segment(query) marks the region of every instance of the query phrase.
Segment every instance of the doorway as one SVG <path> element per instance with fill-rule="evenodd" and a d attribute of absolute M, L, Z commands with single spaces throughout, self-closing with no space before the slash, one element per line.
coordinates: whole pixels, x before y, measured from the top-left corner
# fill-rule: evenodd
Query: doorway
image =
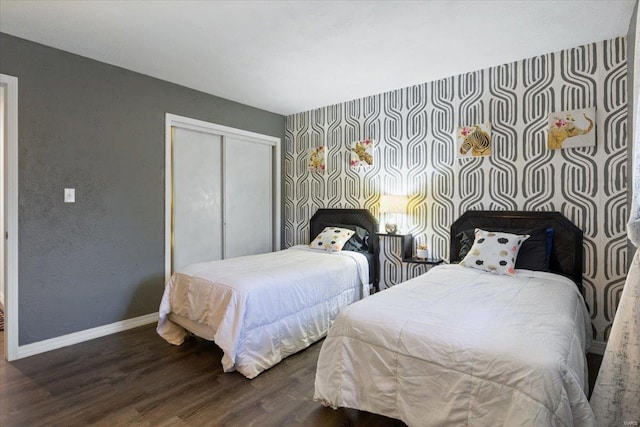
<path fill-rule="evenodd" d="M 6 102 L 5 95 L 5 87 L 0 84 L 0 224 L 2 224 L 1 231 L 3 244 L 0 247 L 0 310 L 2 310 L 2 323 L 4 328 L 5 294 L 5 285 L 6 281 L 5 276 L 6 267 L 5 252 L 5 237 L 4 237 L 6 228 L 5 221 L 5 204 L 4 200 L 5 190 L 5 143 L 6 137 L 5 114 L 5 106 Z"/>
<path fill-rule="evenodd" d="M 18 349 L 18 203 L 18 81 L 16 77 L 0 74 L 0 228 L 2 243 L 0 250 L 0 287 L 5 321 L 4 340 L 4 357 L 9 361 L 19 358 Z"/>

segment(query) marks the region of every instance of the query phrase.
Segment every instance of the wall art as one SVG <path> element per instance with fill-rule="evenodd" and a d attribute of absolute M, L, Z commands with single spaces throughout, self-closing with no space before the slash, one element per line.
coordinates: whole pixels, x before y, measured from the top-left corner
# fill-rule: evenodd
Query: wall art
<path fill-rule="evenodd" d="M 482 124 L 476 124 L 469 126 L 465 126 L 458 128 L 456 140 L 457 154 L 458 158 L 463 158 L 485 156 L 491 156 L 491 123 L 484 123 Z"/>
<path fill-rule="evenodd" d="M 324 146 L 320 146 L 309 149 L 308 154 L 308 168 L 310 172 L 324 173 L 326 168 L 325 157 L 325 153 L 326 151 Z"/>
<path fill-rule="evenodd" d="M 584 147 L 595 145 L 595 108 L 590 108 L 586 109 L 580 109 L 549 114 L 548 123 L 548 148 L 552 150 L 558 149 Z"/>
<path fill-rule="evenodd" d="M 374 144 L 374 140 L 370 139 L 360 141 L 356 141 L 352 143 L 350 160 L 350 167 L 355 168 L 373 166 L 374 159 L 373 152 Z"/>

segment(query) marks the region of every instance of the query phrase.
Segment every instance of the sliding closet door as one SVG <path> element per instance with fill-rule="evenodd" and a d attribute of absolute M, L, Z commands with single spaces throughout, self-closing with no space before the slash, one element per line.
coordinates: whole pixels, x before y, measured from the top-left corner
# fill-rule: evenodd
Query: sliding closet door
<path fill-rule="evenodd" d="M 224 165 L 225 219 L 225 258 L 271 252 L 273 248 L 273 230 L 274 226 L 273 213 L 273 157 L 272 150 L 273 146 L 266 143 L 232 137 L 224 137 Z"/>
<path fill-rule="evenodd" d="M 188 264 L 270 252 L 279 249 L 280 229 L 280 161 L 280 139 L 273 137 L 179 116 L 166 114 L 165 157 L 166 172 L 165 187 L 165 279 L 169 280 L 170 275 L 178 269 Z"/>
<path fill-rule="evenodd" d="M 222 202 L 223 198 L 222 169 L 222 136 L 177 127 L 173 129 L 172 155 L 173 197 L 173 244 L 172 271 L 191 263 L 222 259 L 223 219 Z"/>

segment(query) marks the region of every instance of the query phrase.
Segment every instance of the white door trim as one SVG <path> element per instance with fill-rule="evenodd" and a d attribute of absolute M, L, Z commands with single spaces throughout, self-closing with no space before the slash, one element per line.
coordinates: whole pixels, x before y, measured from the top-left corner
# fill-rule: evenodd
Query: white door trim
<path fill-rule="evenodd" d="M 8 361 L 16 360 L 18 356 L 19 338 L 18 329 L 18 237 L 18 78 L 0 73 L 0 84 L 5 88 L 6 104 L 6 159 L 5 167 L 6 185 L 5 201 L 6 209 L 6 220 L 8 237 L 6 241 L 2 235 L 3 242 L 6 242 L 6 261 L 5 300 L 5 356 Z"/>
<path fill-rule="evenodd" d="M 273 146 L 273 179 L 274 184 L 273 203 L 273 250 L 280 250 L 281 222 L 281 183 L 281 142 L 280 138 L 211 123 L 166 112 L 165 119 L 165 283 L 169 280 L 171 273 L 172 227 L 172 127 L 177 127 L 225 136 L 237 136 L 257 142 Z"/>
<path fill-rule="evenodd" d="M 5 258 L 6 248 L 4 236 L 5 230 L 5 204 L 4 200 L 5 194 L 5 171 L 6 165 L 5 156 L 5 107 L 6 101 L 5 90 L 5 86 L 0 83 L 0 235 L 2 236 L 0 242 L 0 306 L 4 311 L 5 299 Z"/>

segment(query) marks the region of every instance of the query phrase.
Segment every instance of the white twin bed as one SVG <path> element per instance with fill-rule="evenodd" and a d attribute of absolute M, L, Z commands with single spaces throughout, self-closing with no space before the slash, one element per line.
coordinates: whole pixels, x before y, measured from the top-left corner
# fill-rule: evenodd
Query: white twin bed
<path fill-rule="evenodd" d="M 189 265 L 174 274 L 167 284 L 159 311 L 160 319 L 158 333 L 170 343 L 177 345 L 182 343 L 186 329 L 206 339 L 214 341 L 224 352 L 222 363 L 225 371 L 237 370 L 248 378 L 252 378 L 292 354 L 322 338 L 341 309 L 367 295 L 369 285 L 367 260 L 362 254 L 346 251 L 330 253 L 309 249 L 307 245 L 292 247 L 284 251 Z"/>
<path fill-rule="evenodd" d="M 171 344 L 180 345 L 188 331 L 205 339 L 214 341 L 224 352 L 222 363 L 225 372 L 237 370 L 248 378 L 253 378 L 286 357 L 303 349 L 325 336 L 333 320 L 343 308 L 369 294 L 370 284 L 375 283 L 375 234 L 378 224 L 367 210 L 320 209 L 311 220 L 311 236 L 315 236 L 327 226 L 345 225 L 361 227 L 369 233 L 370 246 L 359 252 L 345 251 L 330 252 L 311 248 L 307 245 L 301 245 L 277 252 L 188 265 L 174 273 L 166 285 L 159 311 L 158 333 Z"/>
<path fill-rule="evenodd" d="M 382 292 L 346 308 L 337 318 L 322 346 L 317 368 L 314 397 L 332 407 L 350 407 L 400 419 L 411 426 L 432 425 L 495 425 L 584 426 L 593 424 L 592 415 L 585 393 L 587 386 L 585 353 L 589 317 L 578 289 L 572 281 L 556 274 L 517 269 L 516 278 L 497 275 L 455 265 L 442 265 L 434 268 L 426 274 Z"/>
<path fill-rule="evenodd" d="M 516 230 L 537 228 L 538 242 L 532 241 L 527 250 L 521 253 L 523 263 L 535 264 L 537 244 L 549 244 L 548 252 L 543 245 L 539 254 L 547 259 L 550 273 L 516 268 L 514 276 L 497 274 L 456 264 L 435 267 L 425 274 L 349 306 L 337 318 L 322 346 L 315 379 L 315 398 L 327 406 L 354 408 L 399 419 L 411 426 L 498 426 L 594 426 L 595 421 L 586 396 L 588 385 L 585 353 L 590 341 L 590 319 L 579 289 L 582 266 L 582 232 L 558 213 L 502 212 L 471 212 L 463 215 L 452 227 L 451 260 L 459 259 L 460 242 L 458 236 L 475 227 Z M 555 232 L 553 241 L 547 239 L 550 227 Z"/>

